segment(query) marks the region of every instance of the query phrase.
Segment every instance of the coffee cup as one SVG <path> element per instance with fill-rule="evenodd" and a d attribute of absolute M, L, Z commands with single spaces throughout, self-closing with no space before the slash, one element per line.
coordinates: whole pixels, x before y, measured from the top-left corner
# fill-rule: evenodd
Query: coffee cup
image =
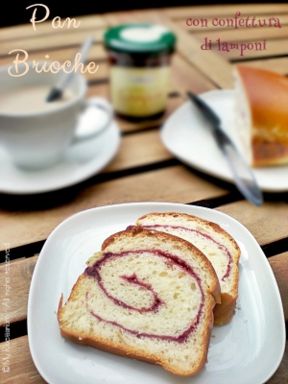
<path fill-rule="evenodd" d="M 86 80 L 81 74 L 75 73 L 62 98 L 56 101 L 47 102 L 46 97 L 52 87 L 56 85 L 62 73 L 55 74 L 49 73 L 39 73 L 31 70 L 23 77 L 13 77 L 8 74 L 8 67 L 0 67 L 0 143 L 7 151 L 15 165 L 24 169 L 37 169 L 49 167 L 60 161 L 70 146 L 78 142 L 99 136 L 104 133 L 109 126 L 113 116 L 112 108 L 106 100 L 101 98 L 95 98 L 85 99 L 87 88 Z M 83 135 L 75 133 L 80 116 L 89 108 L 95 109 L 101 114 L 100 125 L 95 121 L 96 130 Z"/>

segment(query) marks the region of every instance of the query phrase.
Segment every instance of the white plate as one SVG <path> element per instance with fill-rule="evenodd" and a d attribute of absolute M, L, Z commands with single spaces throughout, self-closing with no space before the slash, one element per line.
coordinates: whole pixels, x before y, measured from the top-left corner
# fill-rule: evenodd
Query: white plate
<path fill-rule="evenodd" d="M 120 142 L 120 132 L 116 123 L 112 122 L 108 129 L 100 136 L 71 146 L 62 161 L 51 167 L 46 169 L 34 171 L 26 171 L 18 169 L 11 161 L 4 149 L 0 147 L 0 192 L 12 194 L 32 194 L 52 191 L 70 186 L 80 182 L 98 173 L 115 155 L 118 149 Z"/>
<path fill-rule="evenodd" d="M 218 148 L 205 121 L 196 107 L 189 100 L 173 113 L 166 122 L 163 127 L 161 133 L 162 140 L 165 146 L 177 157 L 189 165 L 214 176 L 233 182 L 233 178 L 225 160 Z M 242 150 L 235 128 L 234 117 L 234 109 L 235 94 L 233 90 L 215 90 L 200 95 L 215 111 L 219 116 L 222 122 L 223 128 L 232 138 L 240 150 Z M 288 191 L 288 166 L 279 166 L 254 169 L 254 173 L 259 185 L 263 191 L 272 192 L 281 192 Z"/>
<path fill-rule="evenodd" d="M 28 302 L 28 332 L 30 349 L 34 362 L 40 373 L 49 384 L 175 384 L 260 384 L 266 381 L 276 370 L 283 356 L 285 343 L 285 330 L 283 310 L 277 285 L 273 274 L 266 258 L 256 241 L 244 226 L 225 214 L 205 208 L 169 203 L 132 203 L 97 208 L 81 212 L 66 220 L 55 229 L 46 242 L 41 252 L 33 275 Z M 60 336 L 56 315 L 59 298 L 62 293 L 66 299 L 75 281 L 85 268 L 85 261 L 99 249 L 103 240 L 111 234 L 135 223 L 136 217 L 152 211 L 176 211 L 190 213 L 215 222 L 230 232 L 237 241 L 241 249 L 239 296 L 237 310 L 231 323 L 225 326 L 214 328 L 209 349 L 208 362 L 202 372 L 193 378 L 180 378 L 169 374 L 159 367 L 146 363 L 118 356 L 85 346 L 81 346 L 67 341 Z"/>

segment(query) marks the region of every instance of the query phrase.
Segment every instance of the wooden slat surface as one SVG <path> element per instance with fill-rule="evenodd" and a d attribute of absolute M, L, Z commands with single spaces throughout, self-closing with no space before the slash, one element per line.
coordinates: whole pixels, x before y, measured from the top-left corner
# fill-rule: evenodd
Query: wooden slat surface
<path fill-rule="evenodd" d="M 89 83 L 87 96 L 101 96 L 109 99 L 109 69 L 106 53 L 101 42 L 105 27 L 123 22 L 152 21 L 167 25 L 176 32 L 178 40 L 177 49 L 172 66 L 171 95 L 168 99 L 167 113 L 161 119 L 136 123 L 117 118 L 120 129 L 124 134 L 119 153 L 100 175 L 84 186 L 74 198 L 61 205 L 37 211 L 0 210 L 0 250 L 28 244 L 45 239 L 58 223 L 68 216 L 83 209 L 114 203 L 136 201 L 165 201 L 188 202 L 220 197 L 222 204 L 217 209 L 234 217 L 248 228 L 260 244 L 267 246 L 274 256 L 268 259 L 278 283 L 283 303 L 285 317 L 288 321 L 288 203 L 285 196 L 257 208 L 242 200 L 231 203 L 226 198 L 228 190 L 215 184 L 185 167 L 173 162 L 173 157 L 161 143 L 158 128 L 176 108 L 182 104 L 187 90 L 199 93 L 218 88 L 233 87 L 232 70 L 236 63 L 274 70 L 288 76 L 288 4 L 258 4 L 194 6 L 118 13 L 77 18 L 81 23 L 80 29 L 56 31 L 49 22 L 38 25 L 38 32 L 34 33 L 30 24 L 0 29 L 0 65 L 11 64 L 12 57 L 7 52 L 14 48 L 28 49 L 31 60 L 43 60 L 47 54 L 51 60 L 70 60 L 85 36 L 93 34 L 98 42 L 90 49 L 88 61 L 96 61 L 100 66 L 96 74 L 87 76 Z M 37 260 L 37 255 L 28 258 L 23 255 L 9 264 L 9 273 L 11 288 L 9 309 L 0 313 L 0 325 L 8 321 L 15 322 L 26 319 L 28 293 L 32 272 Z M 5 384 L 24 383 L 44 383 L 33 364 L 29 353 L 27 335 L 10 341 L 9 352 L 13 358 L 10 362 L 10 373 L 3 374 L 0 369 L 0 382 Z M 253 15 L 261 17 L 279 17 L 283 28 L 247 28 L 237 29 L 208 26 L 202 29 L 188 27 L 185 22 L 187 17 L 206 17 L 210 22 L 213 17 L 232 17 L 238 10 L 243 15 Z M 223 41 L 252 41 L 266 38 L 267 50 L 260 52 L 250 52 L 241 58 L 236 50 L 222 56 L 216 51 L 201 51 L 200 43 L 204 36 L 214 40 L 219 35 Z M 288 348 L 279 369 L 267 384 L 283 384 L 288 382 Z M 6 271 L 5 263 L 0 266 L 0 303 L 4 294 Z M 7 343 L 0 343 L 0 356 L 7 352 Z M 277 251 L 276 241 L 282 242 L 281 250 Z M 283 249 L 287 238 L 285 253 L 279 254 Z"/>
<path fill-rule="evenodd" d="M 32 23 L 15 26 L 3 28 L 0 29 L 0 42 L 2 41 L 13 40 L 21 38 L 29 38 L 42 36 L 44 35 L 49 36 L 52 34 L 58 34 L 59 30 L 52 27 L 51 21 L 45 21 L 37 24 L 37 29 L 35 32 L 31 24 Z M 72 31 L 76 33 L 80 31 L 87 30 L 91 30 L 102 29 L 106 26 L 105 19 L 100 16 L 93 15 L 89 16 L 74 17 L 80 24 L 79 28 L 73 29 L 62 29 L 62 34 L 71 33 Z M 27 17 L 28 15 L 28 9 L 27 11 Z"/>
<path fill-rule="evenodd" d="M 71 44 L 67 44 L 63 46 L 59 43 L 58 47 L 52 46 L 48 47 L 47 48 L 43 46 L 43 43 L 35 46 L 32 40 L 30 44 L 28 42 L 26 46 L 20 46 L 18 45 L 12 49 L 22 49 L 27 50 L 29 56 L 29 60 L 33 60 L 33 53 L 37 52 L 37 59 L 39 60 L 39 52 L 43 52 L 42 60 L 52 59 L 49 53 L 49 49 L 54 50 L 56 49 L 61 50 L 60 54 L 62 57 L 62 50 L 67 49 L 66 53 L 69 54 L 66 58 L 73 58 L 75 53 L 75 52 L 79 51 L 79 44 L 74 44 L 72 49 Z M 107 56 L 103 46 L 99 44 L 94 44 L 92 48 L 90 49 L 88 57 L 94 58 L 95 57 L 99 60 L 106 59 Z M 10 41 L 6 43 L 0 43 L 0 56 L 11 57 L 14 59 L 17 52 L 9 55 L 9 52 L 12 50 Z M 9 61 L 11 62 L 11 58 Z"/>
<path fill-rule="evenodd" d="M 286 341 L 286 346 L 285 351 L 282 362 L 281 363 L 279 367 L 275 373 L 267 383 L 268 384 L 284 384 L 288 382 L 288 372 L 287 368 L 288 364 L 288 344 Z"/>
<path fill-rule="evenodd" d="M 282 300 L 285 318 L 287 321 L 288 319 L 288 282 L 287 284 L 288 276 L 288 252 L 285 252 L 285 253 L 274 256 L 269 259 L 272 268 L 276 278 L 279 288 Z M 288 364 L 287 367 L 288 369 Z M 287 374 L 288 376 L 288 371 Z"/>
<path fill-rule="evenodd" d="M 288 39 L 286 38 L 287 39 L 271 40 L 267 41 L 266 47 L 267 48 L 260 51 L 261 50 L 246 50 L 244 55 L 240 57 L 240 53 L 239 50 L 232 50 L 229 52 L 219 52 L 222 56 L 230 60 L 244 60 L 254 58 L 266 58 L 274 56 L 281 56 L 288 55 Z"/>
<path fill-rule="evenodd" d="M 166 10 L 162 10 L 172 19 L 181 18 L 185 18 L 190 16 L 194 16 L 194 17 L 202 15 L 206 17 L 213 16 L 219 16 L 232 15 L 236 12 L 240 11 L 242 15 L 265 15 L 276 14 L 288 13 L 288 4 L 274 3 L 275 4 L 263 4 L 259 5 L 255 4 L 230 4 L 220 5 L 198 6 L 186 6 L 175 8 L 167 8 Z"/>
<path fill-rule="evenodd" d="M 0 227 L 2 228 L 0 236 L 0 251 L 6 241 L 10 248 L 33 242 L 44 239 L 48 236 L 52 229 L 67 217 L 81 210 L 97 206 L 114 203 L 141 201 L 171 201 L 175 202 L 190 201 L 201 199 L 205 199 L 225 194 L 227 192 L 221 189 L 193 174 L 188 170 L 181 166 L 175 166 L 167 169 L 150 172 L 143 174 L 127 177 L 99 184 L 88 188 L 84 190 L 72 201 L 64 205 L 43 211 L 13 212 L 0 211 Z M 157 182 L 155 186 L 155 179 Z"/>
<path fill-rule="evenodd" d="M 177 202 L 198 200 L 224 194 L 225 191 L 203 180 L 181 166 L 165 169 L 106 182 L 87 188 L 72 201 L 65 205 L 44 211 L 30 212 L 10 212 L 0 211 L 0 226 L 3 228 L 0 235 L 0 244 L 8 243 L 10 248 L 44 239 L 57 224 L 68 216 L 80 210 L 113 202 L 128 202 L 130 195 L 131 201 L 149 200 L 154 201 L 173 201 Z M 226 213 L 243 223 L 253 234 L 260 244 L 267 244 L 287 237 L 288 219 L 288 207 L 286 203 L 266 203 L 260 208 L 252 206 L 248 202 L 242 201 L 217 208 L 222 212 Z M 157 178 L 157 188 L 151 189 L 150 184 L 153 185 L 153 178 Z M 6 249 L 1 245 L 0 250 Z M 114 196 L 117 189 L 117 198 Z"/>
<path fill-rule="evenodd" d="M 66 32 L 64 34 L 60 32 L 47 36 L 46 35 L 42 36 L 33 37 L 14 40 L 2 41 L 0 44 L 0 56 L 7 55 L 9 51 L 16 49 L 21 49 L 25 50 L 29 53 L 34 51 L 41 50 L 45 47 L 45 49 L 69 47 L 73 46 L 74 47 L 80 46 L 86 37 L 90 36 L 94 38 L 96 44 L 102 41 L 103 34 L 103 30 L 90 30 L 88 31 Z"/>
<path fill-rule="evenodd" d="M 170 27 L 176 32 L 179 37 L 178 50 L 183 57 L 192 65 L 195 66 L 200 73 L 208 77 L 217 87 L 222 88 L 230 88 L 233 84 L 230 64 L 212 51 L 207 51 L 205 57 L 199 43 L 199 39 L 198 39 L 192 35 L 190 35 L 185 31 L 180 30 L 178 26 L 174 23 L 170 23 Z"/>
<path fill-rule="evenodd" d="M 214 42 L 220 36 L 222 41 L 239 41 L 237 40 L 244 41 L 254 41 L 266 39 L 270 39 L 269 40 L 286 38 L 287 40 L 288 34 L 288 26 L 281 28 L 273 28 L 269 27 L 265 28 L 247 28 L 243 29 L 223 30 L 220 32 L 218 31 L 200 32 L 198 28 L 196 35 L 203 40 L 206 37 Z"/>
<path fill-rule="evenodd" d="M 249 65 L 251 67 L 255 67 L 274 71 L 284 75 L 288 75 L 288 57 L 282 57 L 280 58 L 276 58 L 264 60 L 258 60 L 250 61 L 245 65 Z"/>
<path fill-rule="evenodd" d="M 8 304 L 3 306 L 4 310 L 0 312 L 0 326 L 5 325 L 8 321 L 12 323 L 13 322 L 25 319 L 27 314 L 27 305 L 29 289 L 33 270 L 37 259 L 37 257 L 32 257 L 27 259 L 23 258 L 15 261 L 11 261 L 9 265 L 9 271 L 7 274 L 7 268 L 5 264 L 0 266 L 0 302 Z M 6 292 L 5 286 L 9 286 L 9 291 L 10 292 Z M 7 277 L 9 277 L 9 285 L 6 282 Z"/>
<path fill-rule="evenodd" d="M 72 60 L 75 55 L 75 53 L 79 51 L 79 47 L 77 44 L 75 47 L 65 48 L 66 47 L 60 48 L 47 48 L 43 47 L 37 51 L 28 52 L 30 61 L 36 60 L 37 61 L 51 60 L 52 61 L 56 60 L 62 62 L 66 60 Z M 99 62 L 100 61 L 107 60 L 107 55 L 105 51 L 103 46 L 99 44 L 94 44 L 90 49 L 88 55 L 88 61 L 95 61 Z M 0 65 L 11 65 L 13 58 L 14 60 L 14 55 L 9 55 L 7 51 L 3 51 L 4 55 L 0 57 Z"/>
<path fill-rule="evenodd" d="M 241 201 L 235 203 L 229 204 L 217 209 L 237 219 L 249 229 L 256 239 L 261 245 L 266 244 L 288 237 L 288 204 L 283 202 L 275 203 L 266 203 L 260 207 L 256 207 L 245 201 Z"/>
<path fill-rule="evenodd" d="M 188 28 L 190 33 L 198 33 L 208 31 L 210 32 L 217 31 L 222 35 L 222 31 L 232 31 L 235 29 L 227 23 L 224 25 L 219 24 L 219 22 L 212 22 L 215 17 L 221 17 L 225 19 L 231 18 L 231 16 L 219 16 L 215 15 L 207 17 L 203 17 L 199 16 L 192 11 L 191 15 L 187 15 L 187 17 L 180 19 L 176 18 L 176 23 L 181 27 L 185 29 Z M 277 18 L 279 21 L 282 27 L 287 26 L 288 22 L 288 11 L 287 14 L 276 14 L 278 13 L 266 15 L 257 14 L 257 18 L 258 17 L 262 19 Z M 195 19 L 205 19 L 204 24 L 199 24 L 198 26 L 198 21 Z M 263 29 L 263 27 L 254 26 L 253 31 L 257 29 Z M 238 30 L 240 31 L 246 29 L 239 26 Z M 195 23 L 196 27 L 192 24 Z M 207 25 L 205 24 L 207 19 Z M 188 19 L 193 19 L 193 21 Z M 272 27 L 270 30 L 272 31 Z M 252 31 L 252 29 L 248 30 Z"/>
<path fill-rule="evenodd" d="M 10 341 L 8 346 L 3 343 L 0 343 L 0 356 L 4 357 L 7 353 L 10 358 L 9 365 L 10 371 L 6 373 L 0 370 L 0 380 L 1 384 L 15 384 L 19 383 L 28 384 L 40 384 L 47 383 L 41 377 L 37 371 L 32 360 L 29 350 L 28 337 L 24 336 Z"/>
<path fill-rule="evenodd" d="M 133 135 L 127 136 L 123 139 L 120 150 L 112 162 L 105 170 L 105 172 L 116 171 L 143 165 L 151 164 L 155 162 L 170 159 L 172 158 L 172 155 L 166 150 L 161 142 L 160 138 L 160 134 L 158 130 L 154 131 L 151 131 L 139 133 L 137 135 Z M 147 147 L 149 149 L 147 152 Z M 138 144 L 141 142 L 141 145 Z"/>

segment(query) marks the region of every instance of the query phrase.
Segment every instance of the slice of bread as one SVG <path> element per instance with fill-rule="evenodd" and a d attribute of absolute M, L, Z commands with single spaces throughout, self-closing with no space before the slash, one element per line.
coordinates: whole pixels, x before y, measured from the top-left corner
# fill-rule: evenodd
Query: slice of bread
<path fill-rule="evenodd" d="M 160 213 L 157 212 L 148 214 L 138 219 L 136 224 L 150 230 L 156 230 L 168 233 L 177 236 L 190 242 L 206 255 L 212 264 L 216 272 L 220 282 L 221 292 L 221 304 L 217 304 L 214 310 L 214 321 L 216 325 L 222 325 L 228 323 L 231 319 L 233 315 L 238 293 L 238 265 L 240 254 L 240 250 L 237 244 L 233 238 L 217 224 L 187 214 L 170 212 Z"/>
<path fill-rule="evenodd" d="M 58 312 L 58 319 L 61 332 L 63 336 L 76 342 L 86 344 L 118 354 L 152 362 L 175 374 L 185 376 L 196 374 L 206 362 L 210 333 L 213 323 L 213 310 L 215 303 L 220 301 L 220 289 L 218 280 L 214 270 L 207 258 L 196 248 L 188 242 L 171 235 L 135 227 L 113 235 L 103 243 L 102 251 L 91 258 L 85 271 L 78 279 L 66 303 L 60 300 Z"/>
<path fill-rule="evenodd" d="M 251 164 L 256 167 L 285 164 L 288 162 L 288 80 L 286 77 L 272 71 L 242 65 L 238 65 L 235 72 L 236 78 L 236 121 L 237 129 L 247 157 Z"/>

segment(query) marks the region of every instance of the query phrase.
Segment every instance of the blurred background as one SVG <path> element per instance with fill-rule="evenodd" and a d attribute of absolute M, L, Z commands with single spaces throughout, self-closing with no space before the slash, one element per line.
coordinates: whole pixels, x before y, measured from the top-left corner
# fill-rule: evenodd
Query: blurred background
<path fill-rule="evenodd" d="M 28 14 L 25 8 L 31 4 L 42 3 L 46 4 L 51 10 L 50 18 L 57 16 L 63 17 L 110 12 L 137 9 L 183 6 L 218 4 L 248 4 L 252 2 L 246 0 L 230 1 L 225 0 L 217 1 L 210 0 L 206 1 L 196 0 L 123 0 L 120 1 L 110 0 L 101 1 L 97 0 L 76 0 L 70 1 L 64 0 L 43 0 L 39 1 L 33 0 L 19 0 L 15 1 L 5 1 L 5 11 L 2 7 L 0 21 L 0 27 L 26 23 L 28 22 Z M 262 0 L 261 3 L 271 3 L 271 0 L 269 1 Z M 257 3 L 256 1 L 251 3 Z"/>

